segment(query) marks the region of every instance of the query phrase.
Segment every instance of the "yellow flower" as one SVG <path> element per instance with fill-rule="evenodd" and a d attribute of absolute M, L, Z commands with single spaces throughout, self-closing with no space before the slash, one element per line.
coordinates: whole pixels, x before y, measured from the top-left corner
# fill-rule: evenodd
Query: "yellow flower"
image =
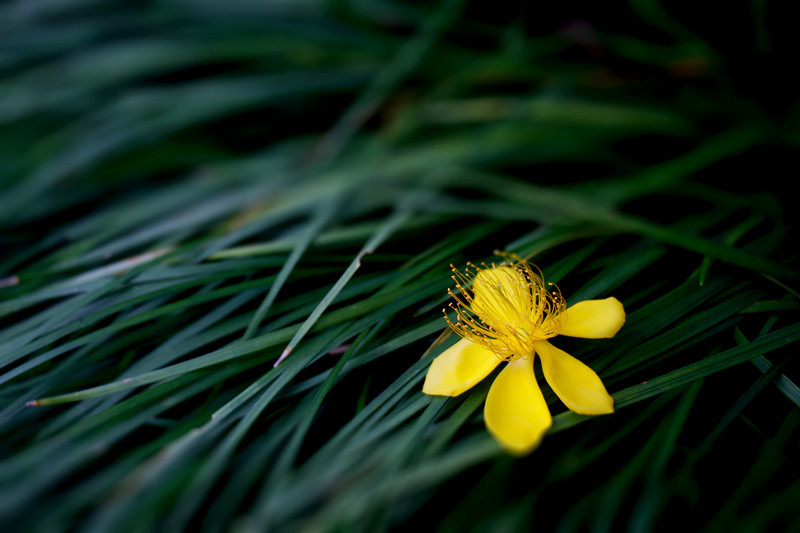
<path fill-rule="evenodd" d="M 617 298 L 583 301 L 568 308 L 557 287 L 551 284 L 552 292 L 545 283 L 539 270 L 517 256 L 496 252 L 507 260 L 481 268 L 469 263 L 463 273 L 452 267 L 459 295 L 449 291 L 457 303 L 451 305 L 457 316 L 456 323 L 444 316 L 451 328 L 463 338 L 432 361 L 422 391 L 430 395 L 458 396 L 489 375 L 502 361 L 508 361 L 491 386 L 485 403 L 484 416 L 487 429 L 504 449 L 513 455 L 524 455 L 536 448 L 552 424 L 552 417 L 536 380 L 533 367 L 535 355 L 539 355 L 544 376 L 555 393 L 570 410 L 585 415 L 607 414 L 614 412 L 613 401 L 595 371 L 546 340 L 559 335 L 587 338 L 609 338 L 614 336 L 625 322 L 625 310 Z"/>

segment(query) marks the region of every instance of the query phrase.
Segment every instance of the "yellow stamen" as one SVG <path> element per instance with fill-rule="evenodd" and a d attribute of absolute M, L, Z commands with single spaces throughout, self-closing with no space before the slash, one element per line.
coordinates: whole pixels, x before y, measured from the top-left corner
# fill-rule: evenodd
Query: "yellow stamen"
<path fill-rule="evenodd" d="M 561 327 L 558 316 L 566 309 L 566 303 L 557 287 L 551 283 L 546 285 L 540 270 L 514 254 L 496 251 L 495 254 L 504 258 L 503 263 L 487 265 L 483 262 L 480 267 L 468 262 L 463 273 L 451 265 L 458 292 L 447 290 L 456 302 L 449 305 L 457 315 L 456 323 L 452 322 L 445 312 L 445 318 L 452 329 L 462 337 L 488 349 L 504 360 L 514 360 L 530 356 L 534 351 L 534 343 L 557 335 Z M 547 289 L 548 285 L 552 287 L 552 292 Z"/>

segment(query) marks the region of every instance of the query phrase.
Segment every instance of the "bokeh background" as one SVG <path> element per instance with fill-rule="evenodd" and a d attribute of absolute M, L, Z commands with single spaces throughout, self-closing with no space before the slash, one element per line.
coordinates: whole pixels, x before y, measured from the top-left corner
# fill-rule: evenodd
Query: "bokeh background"
<path fill-rule="evenodd" d="M 22 0 L 0 3 L 0 518 L 10 531 L 674 531 L 798 531 L 800 407 L 795 342 L 800 339 L 795 211 L 800 115 L 795 22 L 788 1 L 660 2 L 656 0 L 535 2 L 355 0 Z M 420 387 L 430 360 L 455 341 L 442 318 L 452 266 L 491 260 L 495 249 L 511 251 L 535 262 L 571 303 L 614 295 L 625 304 L 629 322 L 613 340 L 558 344 L 596 369 L 616 401 L 616 414 L 592 419 L 569 413 L 543 385 L 556 424 L 539 449 L 521 460 L 505 456 L 485 431 L 481 409 L 491 380 L 455 399 L 426 397 Z"/>

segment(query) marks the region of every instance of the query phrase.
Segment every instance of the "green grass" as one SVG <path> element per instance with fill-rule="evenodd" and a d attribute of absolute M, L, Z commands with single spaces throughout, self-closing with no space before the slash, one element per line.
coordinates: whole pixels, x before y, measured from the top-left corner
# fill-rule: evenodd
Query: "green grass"
<path fill-rule="evenodd" d="M 795 175 L 800 107 L 781 76 L 790 69 L 784 13 L 762 2 L 741 2 L 724 29 L 688 8 L 645 0 L 543 15 L 533 4 L 504 8 L 450 0 L 435 4 L 393 1 L 214 2 L 189 0 L 145 5 L 133 2 L 17 3 L 0 6 L 0 522 L 17 531 L 506 531 L 797 530 L 800 387 L 794 352 L 800 336 L 795 211 L 785 178 Z M 484 428 L 482 409 L 491 378 L 456 399 L 425 396 L 420 390 L 430 360 L 455 341 L 442 316 L 451 284 L 449 266 L 489 260 L 498 248 L 531 258 L 571 303 L 614 295 L 625 304 L 628 320 L 615 339 L 558 343 L 597 371 L 614 397 L 617 413 L 597 418 L 570 413 L 544 385 L 555 424 L 539 449 L 521 460 L 505 456 Z M 754 63 L 776 67 L 756 72 Z"/>

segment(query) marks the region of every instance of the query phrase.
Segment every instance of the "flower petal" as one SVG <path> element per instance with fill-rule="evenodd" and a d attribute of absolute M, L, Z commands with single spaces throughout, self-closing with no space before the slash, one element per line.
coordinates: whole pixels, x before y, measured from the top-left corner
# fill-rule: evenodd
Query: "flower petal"
<path fill-rule="evenodd" d="M 586 338 L 611 338 L 618 332 L 625 322 L 626 316 L 623 306 L 616 298 L 611 297 L 601 300 L 591 300 L 580 302 L 570 307 L 558 317 L 562 327 L 558 334 L 568 336 Z"/>
<path fill-rule="evenodd" d="M 592 369 L 572 356 L 546 341 L 537 341 L 534 348 L 540 355 L 544 375 L 548 383 L 556 394 L 570 410 L 580 414 L 591 415 L 606 414 L 614 412 L 614 400 L 607 392 L 600 378 Z"/>
<path fill-rule="evenodd" d="M 504 449 L 514 455 L 523 455 L 529 453 L 538 446 L 542 438 L 552 425 L 552 417 L 534 375 L 532 357 L 528 359 L 519 359 L 510 362 L 500 373 L 490 388 L 484 410 L 485 421 L 489 431 Z"/>
<path fill-rule="evenodd" d="M 480 318 L 489 324 L 499 323 L 514 324 L 523 324 L 529 312 L 531 296 L 525 276 L 519 271 L 510 267 L 498 267 L 478 271 L 473 282 L 473 301 L 471 308 Z"/>
<path fill-rule="evenodd" d="M 502 360 L 492 352 L 463 338 L 433 360 L 428 370 L 423 387 L 423 393 L 432 395 L 457 396 L 469 389 L 488 375 Z"/>

